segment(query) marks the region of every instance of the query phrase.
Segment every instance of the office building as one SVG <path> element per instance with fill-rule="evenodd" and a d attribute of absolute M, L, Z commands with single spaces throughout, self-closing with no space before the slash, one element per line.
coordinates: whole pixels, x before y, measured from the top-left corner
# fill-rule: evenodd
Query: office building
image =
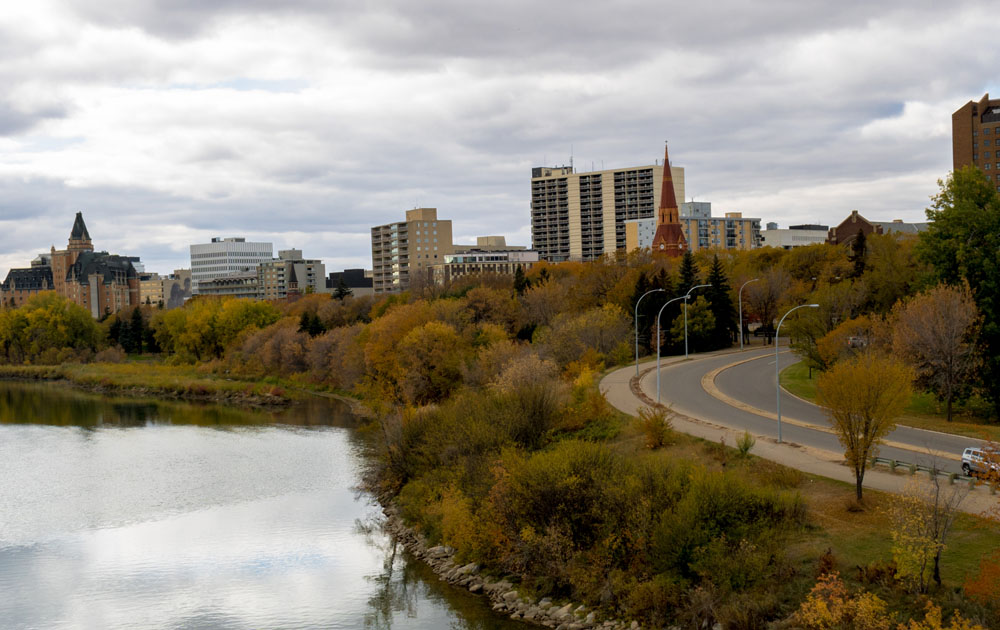
<path fill-rule="evenodd" d="M 778 229 L 778 223 L 767 223 L 767 229 L 761 233 L 763 246 L 787 249 L 826 242 L 829 226 L 809 224 L 795 225 L 782 229 Z"/>
<path fill-rule="evenodd" d="M 259 264 L 272 260 L 273 244 L 264 242 L 247 242 L 245 238 L 212 238 L 211 243 L 190 245 L 192 288 L 192 294 L 200 294 L 199 286 L 201 282 L 249 270 L 255 272 Z"/>
<path fill-rule="evenodd" d="M 478 237 L 476 246 L 455 246 L 455 253 L 445 255 L 443 262 L 430 266 L 431 276 L 435 284 L 442 285 L 464 276 L 483 274 L 496 274 L 513 276 L 519 268 L 526 273 L 539 259 L 538 252 L 519 246 L 507 246 L 503 236 L 490 236 L 486 237 Z"/>
<path fill-rule="evenodd" d="M 452 221 L 437 219 L 437 208 L 419 208 L 406 211 L 406 221 L 371 227 L 373 271 L 373 289 L 375 294 L 393 293 L 407 290 L 417 278 L 426 278 L 427 267 L 443 261 L 445 255 L 453 253 L 452 234 Z"/>
<path fill-rule="evenodd" d="M 990 100 L 988 92 L 977 102 L 970 101 L 955 112 L 952 117 L 953 166 L 956 170 L 971 164 L 978 166 L 1000 191 L 1000 115 L 1000 100 Z"/>
<path fill-rule="evenodd" d="M 373 295 L 373 271 L 362 269 L 346 269 L 341 272 L 333 272 L 329 273 L 326 283 L 328 293 L 334 293 L 342 283 L 344 287 L 350 290 L 353 297 L 359 297 Z"/>
<path fill-rule="evenodd" d="M 152 272 L 147 272 L 143 273 L 139 273 L 140 293 L 140 304 L 156 306 L 163 302 L 163 279 L 158 273 Z"/>
<path fill-rule="evenodd" d="M 532 249 L 538 252 L 541 259 L 557 262 L 571 260 L 596 260 L 604 254 L 626 249 L 625 223 L 629 220 L 656 218 L 657 200 L 661 198 L 664 166 L 655 164 L 627 168 L 578 173 L 571 167 L 537 167 L 532 169 L 531 186 L 531 209 Z M 684 198 L 684 168 L 669 167 L 675 200 Z"/>
<path fill-rule="evenodd" d="M 761 247 L 762 241 L 759 218 L 744 218 L 740 212 L 728 212 L 722 217 L 712 217 L 710 202 L 687 202 L 680 204 L 679 224 L 686 243 L 692 252 L 713 248 L 746 250 Z M 657 226 L 655 218 L 630 221 L 626 222 L 626 249 L 630 251 L 637 248 L 652 248 Z"/>
<path fill-rule="evenodd" d="M 258 270 L 258 278 L 259 298 L 267 300 L 275 300 L 308 293 L 327 293 L 325 271 L 325 266 L 320 260 L 304 259 L 302 251 L 297 249 L 279 250 L 279 258 L 260 263 Z"/>
<path fill-rule="evenodd" d="M 259 298 L 259 292 L 258 273 L 256 269 L 248 269 L 200 281 L 198 295 L 205 296 L 213 296 L 255 300 Z"/>

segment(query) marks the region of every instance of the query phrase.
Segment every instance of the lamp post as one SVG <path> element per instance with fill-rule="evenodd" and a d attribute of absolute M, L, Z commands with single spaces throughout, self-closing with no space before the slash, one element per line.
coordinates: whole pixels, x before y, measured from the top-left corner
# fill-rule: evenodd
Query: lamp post
<path fill-rule="evenodd" d="M 662 313 L 666 307 L 671 303 L 678 300 L 684 299 L 686 304 L 687 297 L 689 296 L 685 295 L 667 301 L 660 310 L 657 315 L 657 337 L 656 341 L 657 351 L 657 365 L 656 369 L 657 377 L 657 403 L 660 404 L 660 325 L 660 321 Z"/>
<path fill-rule="evenodd" d="M 782 443 L 782 435 L 780 401 L 780 383 L 779 376 L 778 355 L 779 337 L 780 327 L 784 319 L 792 312 L 801 308 L 818 308 L 819 304 L 808 304 L 795 307 L 786 312 L 784 316 L 780 319 L 776 330 L 774 342 L 775 348 L 775 358 L 776 390 L 778 433 L 778 443 Z"/>
<path fill-rule="evenodd" d="M 685 359 L 688 359 L 688 337 L 687 314 L 688 299 L 692 291 L 699 288 L 708 287 L 713 286 L 710 284 L 703 284 L 692 287 L 684 297 L 685 298 L 684 307 L 684 319 L 685 341 Z"/>
<path fill-rule="evenodd" d="M 637 377 L 639 374 L 638 359 L 638 340 L 639 336 L 638 327 L 638 308 L 639 304 L 643 298 L 652 293 L 666 291 L 661 288 L 657 288 L 644 293 L 637 301 L 635 307 L 635 353 L 636 375 Z"/>
<path fill-rule="evenodd" d="M 757 281 L 761 278 L 755 278 L 750 280 L 749 280 L 742 285 L 738 293 L 739 311 L 739 326 L 740 348 L 741 352 L 744 348 L 743 336 L 742 321 L 742 300 L 741 296 L 743 288 L 748 284 Z"/>

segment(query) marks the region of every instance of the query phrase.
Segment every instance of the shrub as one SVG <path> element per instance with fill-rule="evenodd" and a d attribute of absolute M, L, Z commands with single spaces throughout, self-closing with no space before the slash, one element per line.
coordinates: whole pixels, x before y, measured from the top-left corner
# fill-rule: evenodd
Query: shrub
<path fill-rule="evenodd" d="M 740 457 L 747 458 L 751 449 L 752 449 L 756 442 L 755 438 L 746 430 L 741 437 L 737 439 L 737 447 Z"/>
<path fill-rule="evenodd" d="M 640 427 L 645 437 L 646 446 L 651 449 L 657 449 L 668 443 L 672 431 L 671 412 L 668 408 L 662 407 L 653 408 L 644 407 L 639 410 L 639 419 Z"/>
<path fill-rule="evenodd" d="M 94 362 L 105 363 L 121 363 L 125 361 L 127 357 L 124 351 L 118 346 L 112 346 L 98 352 L 94 357 Z"/>

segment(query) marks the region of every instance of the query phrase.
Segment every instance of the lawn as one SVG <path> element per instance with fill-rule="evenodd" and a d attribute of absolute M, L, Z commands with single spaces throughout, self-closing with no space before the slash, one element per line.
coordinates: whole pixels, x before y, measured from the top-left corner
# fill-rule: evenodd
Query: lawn
<path fill-rule="evenodd" d="M 919 392 L 915 394 L 897 424 L 980 439 L 989 439 L 1000 442 L 1000 425 L 992 424 L 986 419 L 988 415 L 981 401 L 974 400 L 962 405 L 955 405 L 954 419 L 950 423 L 945 420 L 944 405 L 928 392 Z M 815 402 L 817 370 L 813 370 L 811 379 L 809 371 L 804 362 L 798 362 L 782 370 L 780 376 L 782 387 L 791 393 L 808 401 Z"/>

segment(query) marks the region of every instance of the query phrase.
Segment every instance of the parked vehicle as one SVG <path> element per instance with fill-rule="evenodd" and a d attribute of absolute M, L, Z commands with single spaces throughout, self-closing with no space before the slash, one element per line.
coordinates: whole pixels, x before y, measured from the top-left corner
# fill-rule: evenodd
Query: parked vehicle
<path fill-rule="evenodd" d="M 965 475 L 969 476 L 985 474 L 989 472 L 1000 473 L 1000 453 L 988 449 L 984 449 L 976 447 L 969 447 L 964 450 L 962 457 L 962 469 Z"/>

